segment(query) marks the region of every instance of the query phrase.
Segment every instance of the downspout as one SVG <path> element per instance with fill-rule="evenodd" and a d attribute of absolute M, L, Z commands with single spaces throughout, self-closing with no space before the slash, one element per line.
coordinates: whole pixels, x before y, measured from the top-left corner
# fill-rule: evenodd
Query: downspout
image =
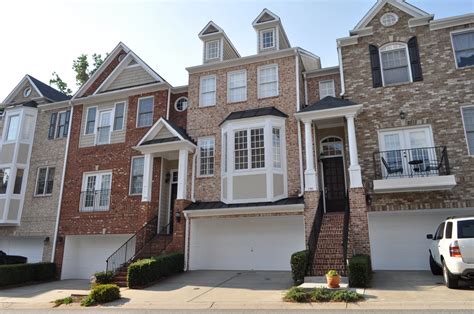
<path fill-rule="evenodd" d="M 343 98 L 345 95 L 345 90 L 344 73 L 342 59 L 342 53 L 341 48 L 339 42 L 338 43 L 338 48 L 337 46 L 338 55 L 339 67 L 340 73 L 341 87 L 341 91 L 340 96 Z"/>
<path fill-rule="evenodd" d="M 305 105 L 308 105 L 308 90 L 307 77 L 306 73 L 307 72 L 303 73 L 304 85 L 304 93 L 305 101 Z"/>
<path fill-rule="evenodd" d="M 190 225 L 189 227 L 189 218 L 187 213 L 185 211 L 184 213 L 184 217 L 186 222 L 185 227 L 185 235 L 184 262 L 184 271 L 187 271 L 189 267 L 188 258 L 189 258 L 188 253 L 189 241 L 188 241 Z"/>
<path fill-rule="evenodd" d="M 68 136 L 66 141 L 66 145 L 65 149 L 63 166 L 61 178 L 61 183 L 57 211 L 55 226 L 54 236 L 53 241 L 53 245 L 51 258 L 51 262 L 54 263 L 55 256 L 55 252 L 57 241 L 59 225 L 60 212 L 61 206 L 64 187 L 64 182 L 66 170 L 67 161 L 68 157 L 68 150 L 70 141 L 71 133 L 73 119 L 73 115 L 74 107 L 72 106 L 72 102 L 70 99 L 69 103 L 71 110 L 68 129 Z"/>
<path fill-rule="evenodd" d="M 300 179 L 300 192 L 297 197 L 301 197 L 304 193 L 304 175 L 303 166 L 302 145 L 301 130 L 300 126 L 300 122 L 297 118 L 296 122 L 298 131 L 298 145 L 299 157 Z M 299 61 L 299 54 L 297 49 L 296 53 L 297 52 L 295 57 L 296 85 L 296 112 L 300 112 L 300 94 L 299 87 L 300 89 Z"/>
<path fill-rule="evenodd" d="M 166 117 L 167 120 L 169 120 L 170 106 L 171 89 L 171 86 L 168 90 L 167 108 Z"/>
<path fill-rule="evenodd" d="M 198 153 L 198 149 L 196 147 L 196 150 L 193 156 L 192 167 L 192 172 L 191 189 L 191 200 L 194 204 L 196 202 L 195 195 L 195 178 L 196 166 L 195 166 Z"/>

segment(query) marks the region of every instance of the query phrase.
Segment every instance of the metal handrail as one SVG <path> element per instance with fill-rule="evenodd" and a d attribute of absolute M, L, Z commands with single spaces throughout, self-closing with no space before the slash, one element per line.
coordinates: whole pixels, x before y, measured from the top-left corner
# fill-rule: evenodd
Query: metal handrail
<path fill-rule="evenodd" d="M 312 268 L 314 259 L 314 256 L 316 252 L 317 244 L 322 224 L 324 212 L 323 205 L 323 195 L 321 192 L 319 200 L 310 234 L 308 240 L 308 252 L 307 269 L 306 273 L 311 273 Z"/>
<path fill-rule="evenodd" d="M 343 242 L 342 240 L 343 257 L 344 268 L 347 272 L 347 260 L 349 232 L 350 222 L 350 206 L 349 191 L 348 189 L 346 196 L 346 201 L 344 214 L 343 231 Z"/>

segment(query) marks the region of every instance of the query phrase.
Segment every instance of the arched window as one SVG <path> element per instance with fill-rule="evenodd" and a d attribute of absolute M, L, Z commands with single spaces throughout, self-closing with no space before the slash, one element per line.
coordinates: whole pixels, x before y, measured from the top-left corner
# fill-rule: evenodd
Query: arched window
<path fill-rule="evenodd" d="M 411 82 L 412 81 L 410 68 L 409 61 L 407 45 L 403 43 L 390 43 L 380 48 L 380 57 L 382 69 L 382 77 L 384 85 L 387 85 L 400 83 Z"/>
<path fill-rule="evenodd" d="M 175 107 L 176 111 L 181 112 L 185 111 L 187 109 L 188 103 L 188 99 L 185 97 L 180 97 L 175 103 Z"/>
<path fill-rule="evenodd" d="M 333 136 L 329 137 L 327 137 L 321 140 L 320 149 L 320 153 L 321 157 L 331 157 L 342 156 L 343 154 L 343 143 L 341 138 Z"/>

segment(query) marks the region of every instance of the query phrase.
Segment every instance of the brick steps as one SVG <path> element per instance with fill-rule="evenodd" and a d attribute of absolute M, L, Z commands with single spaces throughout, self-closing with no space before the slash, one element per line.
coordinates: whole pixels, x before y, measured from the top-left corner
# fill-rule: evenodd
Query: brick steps
<path fill-rule="evenodd" d="M 341 275 L 345 275 L 345 267 L 343 257 L 343 250 L 342 246 L 343 240 L 344 212 L 339 212 L 335 213 L 326 213 L 323 218 L 315 254 L 310 275 L 317 276 L 324 276 L 327 271 L 331 269 L 338 271 Z"/>

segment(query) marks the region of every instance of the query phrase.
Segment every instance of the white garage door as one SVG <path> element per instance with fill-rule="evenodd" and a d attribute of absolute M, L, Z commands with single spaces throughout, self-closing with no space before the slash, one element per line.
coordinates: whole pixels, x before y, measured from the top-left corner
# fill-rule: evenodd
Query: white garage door
<path fill-rule="evenodd" d="M 474 212 L 473 210 L 426 210 L 424 211 L 406 211 L 375 213 L 369 213 L 369 233 L 372 261 L 374 270 L 429 270 L 429 250 L 430 240 L 426 239 L 426 234 L 434 234 L 439 224 L 445 219 L 450 216 L 463 215 Z"/>
<path fill-rule="evenodd" d="M 27 262 L 30 263 L 41 262 L 43 257 L 44 242 L 44 238 L 4 238 L 0 240 L 0 250 L 3 251 L 9 255 L 14 255 L 27 257 Z"/>
<path fill-rule="evenodd" d="M 62 270 L 61 275 L 61 279 L 89 279 L 96 272 L 105 270 L 106 266 L 106 259 L 128 240 L 132 235 L 92 235 L 90 236 L 66 236 Z"/>
<path fill-rule="evenodd" d="M 191 270 L 205 269 L 212 270 L 290 270 L 290 257 L 294 252 L 305 249 L 305 233 L 303 216 L 276 216 L 272 217 L 221 218 L 200 218 L 191 220 L 191 227 L 189 265 Z"/>

